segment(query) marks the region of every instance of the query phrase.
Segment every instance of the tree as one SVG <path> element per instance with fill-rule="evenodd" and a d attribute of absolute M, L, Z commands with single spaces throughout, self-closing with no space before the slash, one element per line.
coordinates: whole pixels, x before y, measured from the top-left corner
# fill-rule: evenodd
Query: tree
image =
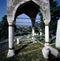
<path fill-rule="evenodd" d="M 56 34 L 57 22 L 58 18 L 59 20 L 60 12 L 60 5 L 59 7 L 57 1 L 51 0 L 50 1 L 50 5 L 51 15 L 51 19 L 49 27 L 50 27 L 50 33 L 55 34 Z"/>
<path fill-rule="evenodd" d="M 1 34 L 0 32 L 0 38 L 3 38 L 4 39 L 8 37 L 8 27 L 7 16 L 5 15 L 2 19 L 2 21 L 0 23 L 0 30 Z"/>
<path fill-rule="evenodd" d="M 51 20 L 49 25 L 49 29 L 50 33 L 55 34 L 56 34 L 57 22 L 58 18 L 59 20 L 60 14 L 60 5 L 59 7 L 57 1 L 51 0 L 50 1 L 50 6 L 51 16 Z M 42 15 L 40 13 L 41 19 L 40 27 L 43 29 L 44 32 L 44 25 L 45 27 L 43 20 L 42 22 L 43 18 L 42 20 Z"/>

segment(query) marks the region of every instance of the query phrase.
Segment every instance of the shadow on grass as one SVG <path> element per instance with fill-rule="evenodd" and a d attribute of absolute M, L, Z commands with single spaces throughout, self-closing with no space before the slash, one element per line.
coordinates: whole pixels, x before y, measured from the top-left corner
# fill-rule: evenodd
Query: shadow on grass
<path fill-rule="evenodd" d="M 22 51 L 24 49 L 30 44 L 33 42 L 30 42 L 30 43 L 23 45 L 22 48 L 17 49 L 19 50 L 15 50 L 15 55 L 16 55 Z"/>

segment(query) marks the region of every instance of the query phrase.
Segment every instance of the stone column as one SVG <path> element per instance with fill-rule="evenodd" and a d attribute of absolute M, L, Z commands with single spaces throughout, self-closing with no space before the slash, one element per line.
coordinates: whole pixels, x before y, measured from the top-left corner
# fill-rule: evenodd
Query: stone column
<path fill-rule="evenodd" d="M 50 50 L 49 45 L 50 47 L 49 42 L 49 25 L 46 25 L 45 23 L 45 46 L 42 50 L 42 53 L 45 59 L 48 59 L 49 57 Z"/>
<path fill-rule="evenodd" d="M 34 44 L 35 40 L 34 36 L 35 30 L 34 32 L 34 27 L 32 27 L 32 41 Z"/>
<path fill-rule="evenodd" d="M 35 43 L 35 37 L 34 39 L 35 29 L 34 31 L 35 20 L 32 20 L 32 42 Z"/>
<path fill-rule="evenodd" d="M 42 29 L 40 29 L 40 36 L 42 36 Z"/>
<path fill-rule="evenodd" d="M 8 52 L 7 57 L 12 57 L 14 54 L 14 28 L 12 23 L 9 23 L 8 34 L 9 32 L 8 38 L 9 36 L 9 48 Z"/>
<path fill-rule="evenodd" d="M 35 32 L 34 27 L 33 25 L 32 27 L 32 36 L 34 37 Z"/>
<path fill-rule="evenodd" d="M 49 25 L 45 25 L 45 46 L 49 45 Z"/>
<path fill-rule="evenodd" d="M 17 46 L 19 43 L 19 38 L 17 38 Z"/>

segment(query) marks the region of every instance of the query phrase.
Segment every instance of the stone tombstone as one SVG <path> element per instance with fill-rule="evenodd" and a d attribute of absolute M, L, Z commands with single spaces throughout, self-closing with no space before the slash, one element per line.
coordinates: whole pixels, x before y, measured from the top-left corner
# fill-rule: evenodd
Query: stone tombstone
<path fill-rule="evenodd" d="M 56 47 L 60 49 L 60 19 L 59 19 L 57 24 L 57 28 L 56 37 L 56 44 L 55 42 Z"/>

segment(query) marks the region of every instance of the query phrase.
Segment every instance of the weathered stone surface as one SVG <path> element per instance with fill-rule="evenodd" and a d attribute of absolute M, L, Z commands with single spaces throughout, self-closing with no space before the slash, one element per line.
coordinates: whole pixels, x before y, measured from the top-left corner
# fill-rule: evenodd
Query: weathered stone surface
<path fill-rule="evenodd" d="M 35 2 L 38 6 L 39 4 L 40 10 L 42 13 L 44 22 L 47 24 L 50 22 L 50 9 L 49 0 L 33 0 L 31 1 Z M 32 0 L 7 0 L 7 13 L 8 15 L 12 15 L 14 10 L 16 9 L 14 9 L 17 5 L 18 4 L 20 3 L 21 4 Z"/>
<path fill-rule="evenodd" d="M 57 28 L 56 39 L 56 47 L 60 49 L 60 19 L 59 19 L 57 24 Z"/>
<path fill-rule="evenodd" d="M 8 53 L 7 57 L 10 57 L 14 55 L 14 49 L 11 48 L 15 47 L 12 45 L 14 45 L 13 40 L 14 42 L 13 38 L 14 40 L 13 31 L 13 27 L 14 21 L 18 15 L 22 14 L 23 13 L 24 13 L 30 17 L 33 22 L 34 20 L 35 21 L 36 16 L 39 11 L 41 11 L 41 12 L 43 16 L 43 18 L 45 25 L 47 25 L 48 25 L 50 21 L 50 9 L 49 0 L 7 0 L 7 16 L 8 24 L 10 25 L 9 30 L 9 48 L 13 50 L 9 50 Z M 48 32 L 44 32 L 46 33 L 46 36 L 48 36 L 48 37 L 46 37 L 45 36 L 45 41 L 48 40 L 47 42 L 49 42 L 49 34 L 49 28 L 48 30 L 47 26 L 46 27 L 46 28 L 48 31 Z M 34 29 L 33 31 L 33 35 L 34 37 Z M 34 43 L 37 41 L 34 41 L 34 38 L 33 39 Z M 32 19 L 33 17 L 34 19 L 33 21 Z M 34 24 L 33 23 L 35 22 L 32 23 L 33 26 Z M 49 52 L 48 50 L 47 52 Z M 45 31 L 46 31 L 47 30 L 45 30 Z"/>

